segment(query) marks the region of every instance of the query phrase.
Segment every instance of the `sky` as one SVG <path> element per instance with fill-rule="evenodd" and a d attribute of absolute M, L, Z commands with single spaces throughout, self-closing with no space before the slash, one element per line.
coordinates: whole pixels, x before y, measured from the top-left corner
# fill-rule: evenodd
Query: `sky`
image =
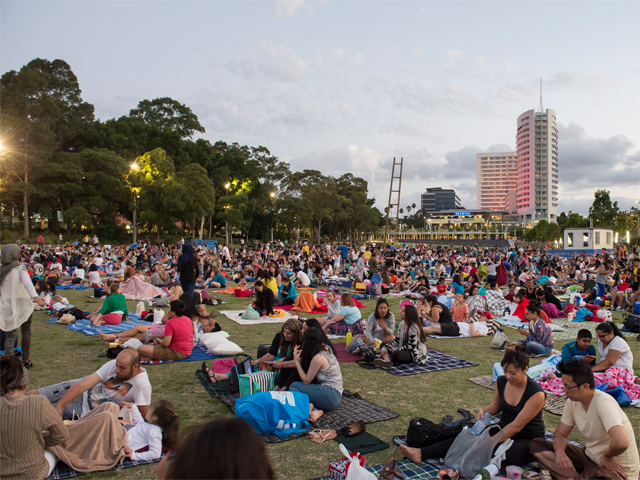
<path fill-rule="evenodd" d="M 625 211 L 640 199 L 640 2 L 634 1 L 347 1 L 266 0 L 256 1 L 0 1 L 0 71 L 18 70 L 34 58 L 64 59 L 77 75 L 84 100 L 93 104 L 101 121 L 126 115 L 142 100 L 168 96 L 190 107 L 206 130 L 204 139 L 266 147 L 295 171 L 312 168 L 336 177 L 348 172 L 366 179 L 381 211 L 387 205 L 393 157 L 404 159 L 400 206 L 418 204 L 426 187 L 454 188 L 466 208 L 476 208 L 476 152 L 513 151 L 518 115 L 539 105 L 541 78 L 543 106 L 556 111 L 559 131 L 559 211 L 587 214 L 596 190 L 606 188 Z"/>

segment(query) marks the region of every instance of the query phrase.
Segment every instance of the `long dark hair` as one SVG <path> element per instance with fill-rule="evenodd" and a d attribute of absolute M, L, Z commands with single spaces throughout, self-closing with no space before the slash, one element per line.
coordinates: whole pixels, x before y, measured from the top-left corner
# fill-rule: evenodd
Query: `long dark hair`
<path fill-rule="evenodd" d="M 304 321 L 308 329 L 312 328 L 316 329 L 320 331 L 323 343 L 330 348 L 335 356 L 337 355 L 335 348 L 332 343 L 327 336 L 322 327 L 316 318 L 310 318 Z"/>
<path fill-rule="evenodd" d="M 183 315 L 188 317 L 193 320 L 199 317 L 198 311 L 195 306 L 195 303 L 192 296 L 187 293 L 183 293 L 178 299 L 183 302 L 185 306 L 184 314 Z"/>
<path fill-rule="evenodd" d="M 404 321 L 405 325 L 405 343 L 408 343 L 408 336 L 410 328 L 415 325 L 419 333 L 421 341 L 425 344 L 427 340 L 426 335 L 422 327 L 422 323 L 418 315 L 416 306 L 411 305 L 404 305 L 405 317 Z"/>
<path fill-rule="evenodd" d="M 24 373 L 24 369 L 21 361 L 16 357 L 12 355 L 4 355 L 0 357 L 0 396 L 4 396 L 11 391 L 22 387 Z"/>
<path fill-rule="evenodd" d="M 267 454 L 263 438 L 256 433 L 251 425 L 241 418 L 220 416 L 207 423 L 196 427 L 181 444 L 164 477 L 168 480 L 195 479 L 242 479 L 273 480 L 275 476 Z"/>
<path fill-rule="evenodd" d="M 281 357 L 286 357 L 288 354 L 292 356 L 294 347 L 302 344 L 302 334 L 301 330 L 302 324 L 297 318 L 290 318 L 283 324 L 280 335 L 279 353 Z M 284 332 L 285 328 L 294 334 L 293 340 L 289 342 L 285 339 Z"/>
<path fill-rule="evenodd" d="M 152 416 L 156 417 L 155 425 L 159 426 L 162 430 L 162 445 L 168 447 L 173 447 L 177 445 L 179 437 L 180 420 L 180 416 L 176 414 L 174 405 L 166 400 L 159 400 L 154 402 Z"/>
<path fill-rule="evenodd" d="M 309 328 L 305 331 L 302 345 L 301 366 L 306 373 L 309 369 L 310 364 L 314 356 L 316 355 L 324 348 L 321 333 L 315 328 Z"/>

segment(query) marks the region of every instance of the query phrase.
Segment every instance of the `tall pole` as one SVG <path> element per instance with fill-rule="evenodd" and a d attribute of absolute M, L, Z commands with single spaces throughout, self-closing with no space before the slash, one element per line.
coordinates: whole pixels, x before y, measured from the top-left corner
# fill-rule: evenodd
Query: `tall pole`
<path fill-rule="evenodd" d="M 228 237 L 229 239 L 228 232 L 228 221 L 229 220 L 225 221 L 225 242 L 228 246 L 229 242 Z"/>
<path fill-rule="evenodd" d="M 134 202 L 133 223 L 133 243 L 137 243 L 137 194 L 135 190 L 135 188 L 133 192 L 134 194 Z"/>

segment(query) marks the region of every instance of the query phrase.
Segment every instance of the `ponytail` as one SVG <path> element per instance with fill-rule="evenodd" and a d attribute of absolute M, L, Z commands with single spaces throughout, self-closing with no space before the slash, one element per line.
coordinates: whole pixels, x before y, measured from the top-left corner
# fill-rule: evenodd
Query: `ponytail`
<path fill-rule="evenodd" d="M 624 338 L 622 334 L 616 324 L 612 322 L 604 322 L 599 324 L 596 328 L 597 331 L 600 331 L 606 334 L 612 333 L 613 332 L 615 336 L 619 337 Z"/>
<path fill-rule="evenodd" d="M 154 403 L 152 414 L 155 418 L 155 424 L 160 427 L 163 431 L 162 443 L 164 447 L 168 447 L 172 448 L 178 444 L 178 437 L 181 419 L 179 415 L 176 414 L 174 406 L 169 402 L 165 400 L 160 400 Z"/>

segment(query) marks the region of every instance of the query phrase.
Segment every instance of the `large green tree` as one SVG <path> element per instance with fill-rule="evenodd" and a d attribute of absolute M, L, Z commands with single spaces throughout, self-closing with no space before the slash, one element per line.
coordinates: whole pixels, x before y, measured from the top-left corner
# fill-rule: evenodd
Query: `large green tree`
<path fill-rule="evenodd" d="M 589 209 L 589 219 L 593 221 L 593 226 L 599 228 L 611 228 L 615 227 L 615 223 L 619 212 L 618 202 L 612 202 L 610 196 L 610 192 L 606 190 L 597 190 L 594 195 L 594 201 L 592 205 Z"/>

